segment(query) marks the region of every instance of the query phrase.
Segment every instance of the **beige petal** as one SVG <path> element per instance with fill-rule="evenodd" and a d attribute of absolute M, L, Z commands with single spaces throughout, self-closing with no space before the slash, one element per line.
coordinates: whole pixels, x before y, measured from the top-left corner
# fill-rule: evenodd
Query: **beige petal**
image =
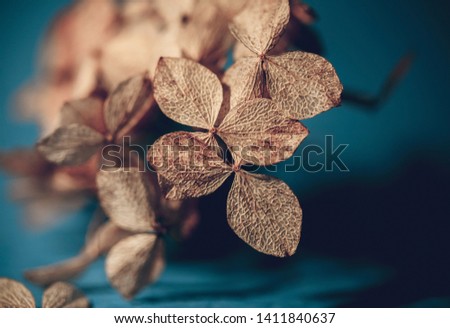
<path fill-rule="evenodd" d="M 114 0 L 80 0 L 75 2 L 61 13 L 53 23 L 49 32 L 46 37 L 40 58 L 40 69 L 50 78 L 56 80 L 71 78 L 76 72 L 81 62 L 89 55 L 101 48 L 105 41 L 111 37 L 115 32 L 118 25 L 118 9 Z"/>
<path fill-rule="evenodd" d="M 285 117 L 278 104 L 272 100 L 260 98 L 244 103 L 237 107 L 233 108 L 225 118 L 218 130 L 218 134 L 225 142 L 231 151 L 235 153 L 244 162 L 259 165 L 269 165 L 277 163 L 291 157 L 303 139 L 308 135 L 308 131 L 300 122 L 289 119 Z"/>
<path fill-rule="evenodd" d="M 121 229 L 111 222 L 107 222 L 103 226 L 99 228 L 89 241 L 81 253 L 77 256 L 59 263 L 26 271 L 24 276 L 31 282 L 41 285 L 49 285 L 55 282 L 68 280 L 78 275 L 82 272 L 94 261 L 102 254 L 108 251 L 119 241 L 126 237 L 130 236 L 132 233 Z"/>
<path fill-rule="evenodd" d="M 173 199 L 179 199 L 193 197 L 200 197 L 214 192 L 227 178 L 232 172 L 232 170 L 217 153 L 216 147 L 210 147 L 199 139 L 195 133 L 181 132 L 166 134 L 155 142 L 148 152 L 148 160 L 158 174 L 159 178 L 159 182 L 166 197 Z"/>
<path fill-rule="evenodd" d="M 61 109 L 60 118 L 60 126 L 64 126 L 76 123 L 90 127 L 95 130 L 103 134 L 106 130 L 104 120 L 103 108 L 104 100 L 100 98 L 96 97 L 90 97 L 71 101 L 65 103 Z"/>
<path fill-rule="evenodd" d="M 127 238 L 116 245 L 112 248 L 107 257 L 105 265 L 106 273 L 111 283 L 125 298 L 130 299 L 145 286 L 155 281 L 160 275 L 164 267 L 164 245 L 162 240 L 155 235 L 149 234 L 138 234 Z"/>
<path fill-rule="evenodd" d="M 82 292 L 72 285 L 68 283 L 62 282 L 56 282 L 43 292 L 42 307 L 45 308 L 85 308 L 89 307 L 89 303 L 88 299 L 84 296 Z"/>
<path fill-rule="evenodd" d="M 38 151 L 50 162 L 60 165 L 78 165 L 85 162 L 98 151 L 104 139 L 103 135 L 89 127 L 79 124 L 71 124 L 59 128 L 51 135 L 41 140 L 37 145 Z"/>
<path fill-rule="evenodd" d="M 150 108 L 152 95 L 152 85 L 147 73 L 138 75 L 123 82 L 118 85 L 111 95 L 105 108 L 105 122 L 109 132 L 113 135 L 129 121 L 131 117 L 143 110 L 145 111 Z"/>
<path fill-rule="evenodd" d="M 248 48 L 257 55 L 263 55 L 273 48 L 288 23 L 290 15 L 289 0 L 254 0 L 249 2 L 246 6 L 239 14 L 235 16 L 230 26 L 231 33 Z"/>
<path fill-rule="evenodd" d="M 326 60 L 318 55 L 297 51 L 274 57 L 268 57 L 267 84 L 271 98 L 280 103 L 287 116 L 294 119 L 304 119 L 309 118 L 340 104 L 340 98 L 343 88 L 337 75 L 332 65 Z"/>
<path fill-rule="evenodd" d="M 230 20 L 236 15 L 243 10 L 246 5 L 249 1 L 249 0 L 207 0 L 205 1 L 210 1 L 212 2 L 219 7 L 224 16 L 229 20 Z"/>
<path fill-rule="evenodd" d="M 35 308 L 35 303 L 34 298 L 29 290 L 22 284 L 16 281 L 6 278 L 0 278 L 0 308 Z"/>
<path fill-rule="evenodd" d="M 255 249 L 263 253 L 280 257 L 290 256 L 294 254 L 300 239 L 302 216 L 302 211 L 296 197 L 287 185 L 282 181 L 272 177 L 240 171 L 236 176 L 228 196 L 227 207 L 228 224 L 240 238 Z"/>
<path fill-rule="evenodd" d="M 263 75 L 262 64 L 259 58 L 255 57 L 244 57 L 235 62 L 225 73 L 223 78 L 223 82 L 230 90 L 230 107 L 232 108 L 243 102 L 262 97 L 263 93 Z"/>
<path fill-rule="evenodd" d="M 101 205 L 110 220 L 123 229 L 135 232 L 143 232 L 152 230 L 155 224 L 155 213 L 152 207 L 154 201 L 155 193 L 145 172 L 140 172 L 138 168 L 116 168 L 118 169 L 105 170 L 99 171 L 97 175 L 97 186 Z"/>
<path fill-rule="evenodd" d="M 186 125 L 200 128 L 209 129 L 213 127 L 218 115 L 223 99 L 223 93 L 221 84 L 217 76 L 205 67 L 191 60 L 179 58 L 161 58 L 156 69 L 154 85 L 155 89 L 155 98 L 164 114 L 175 121 Z"/>
<path fill-rule="evenodd" d="M 219 61 L 226 58 L 227 52 L 231 45 L 233 40 L 232 36 L 228 33 L 228 21 L 219 8 L 210 1 L 200 1 L 196 6 L 188 21 L 179 32 L 179 40 L 182 51 L 185 56 L 197 62 L 201 62 L 209 67 L 213 66 Z"/>
<path fill-rule="evenodd" d="M 92 95 L 96 90 L 98 86 L 100 77 L 99 53 L 95 52 L 82 60 L 79 67 L 74 76 L 73 81 L 72 90 L 70 99 L 78 99 L 86 97 Z"/>
<path fill-rule="evenodd" d="M 137 23 L 124 26 L 119 33 L 108 42 L 102 50 L 102 55 L 100 61 L 100 67 L 102 74 L 102 81 L 111 92 L 120 82 L 147 71 L 153 79 L 156 66 L 161 56 L 181 57 L 181 51 L 177 41 L 177 37 L 173 30 L 169 26 L 162 28 L 156 24 L 150 19 L 144 19 Z"/>

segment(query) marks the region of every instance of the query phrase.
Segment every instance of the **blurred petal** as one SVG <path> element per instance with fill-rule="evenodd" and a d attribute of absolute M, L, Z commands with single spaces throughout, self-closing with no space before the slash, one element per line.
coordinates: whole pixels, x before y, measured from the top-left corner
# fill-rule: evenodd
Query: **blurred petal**
<path fill-rule="evenodd" d="M 162 240 L 155 235 L 149 234 L 138 234 L 127 238 L 115 245 L 108 254 L 105 265 L 107 276 L 111 283 L 125 298 L 130 299 L 145 286 L 155 281 L 160 275 L 164 267 L 164 245 Z"/>
<path fill-rule="evenodd" d="M 4 152 L 0 152 L 0 168 L 10 174 L 21 176 L 42 176 L 47 174 L 51 169 L 52 165 L 47 162 L 42 156 L 34 147 L 30 149 L 18 149 Z"/>
<path fill-rule="evenodd" d="M 55 282 L 68 280 L 73 278 L 82 272 L 94 261 L 102 254 L 108 251 L 119 241 L 131 235 L 132 233 L 121 229 L 112 223 L 108 222 L 97 230 L 93 237 L 89 240 L 85 247 L 79 255 L 63 262 L 26 271 L 25 276 L 28 280 L 36 284 L 43 285 L 49 285 Z"/>
<path fill-rule="evenodd" d="M 227 52 L 232 42 L 232 38 L 228 31 L 228 21 L 219 8 L 210 1 L 201 1 L 196 4 L 195 8 L 188 21 L 179 32 L 179 40 L 182 51 L 185 56 L 197 62 L 200 62 L 208 66 L 210 65 L 214 66 L 219 61 L 226 58 Z"/>
<path fill-rule="evenodd" d="M 43 294 L 42 305 L 43 308 L 84 308 L 89 307 L 89 303 L 88 299 L 84 296 L 82 292 L 72 285 L 68 283 L 62 282 L 56 282 L 46 289 Z"/>
<path fill-rule="evenodd" d="M 6 278 L 0 278 L 0 308 L 35 308 L 35 302 L 33 297 L 30 291 L 22 284 L 16 281 Z"/>
<path fill-rule="evenodd" d="M 89 97 L 71 101 L 65 103 L 61 109 L 60 120 L 60 126 L 64 126 L 76 123 L 78 124 L 87 126 L 101 133 L 106 133 L 105 125 L 103 117 L 103 110 L 104 100 L 100 98 L 96 97 Z"/>
<path fill-rule="evenodd" d="M 150 77 L 153 78 L 155 69 L 160 58 L 166 56 L 181 57 L 181 51 L 177 41 L 176 35 L 170 27 L 162 28 L 150 20 L 143 20 L 136 23 L 127 25 L 102 48 L 100 63 L 103 84 L 111 91 L 121 82 L 134 76 L 145 72 L 149 72 Z"/>
<path fill-rule="evenodd" d="M 136 232 L 143 232 L 152 230 L 155 224 L 155 213 L 152 207 L 154 201 L 155 193 L 145 172 L 141 172 L 136 168 L 118 168 L 116 169 L 99 171 L 97 175 L 97 186 L 101 205 L 107 216 L 118 226 L 126 230 Z"/>
<path fill-rule="evenodd" d="M 282 181 L 272 177 L 263 175 L 246 173 L 241 171 L 237 173 L 228 197 L 227 206 L 227 215 L 229 225 L 240 238 L 252 247 L 260 252 L 279 257 L 289 256 L 294 254 L 300 239 L 302 216 L 302 211 L 296 197 L 287 185 Z"/>
<path fill-rule="evenodd" d="M 54 133 L 40 141 L 37 145 L 38 151 L 50 162 L 60 165 L 78 165 L 85 162 L 98 151 L 100 146 L 104 140 L 103 135 L 87 126 L 75 123 L 58 128 Z"/>

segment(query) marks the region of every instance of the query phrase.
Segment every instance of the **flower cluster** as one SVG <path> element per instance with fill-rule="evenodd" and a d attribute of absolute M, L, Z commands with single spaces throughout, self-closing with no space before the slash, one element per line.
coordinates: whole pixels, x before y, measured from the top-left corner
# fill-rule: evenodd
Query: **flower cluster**
<path fill-rule="evenodd" d="M 106 254 L 105 270 L 112 285 L 126 298 L 131 298 L 145 286 L 157 279 L 164 267 L 164 246 L 166 235 L 179 239 L 189 236 L 200 216 L 195 198 L 215 192 L 229 176 L 235 175 L 226 205 L 228 224 L 241 239 L 260 252 L 280 257 L 291 255 L 296 251 L 301 235 L 302 211 L 296 196 L 285 183 L 273 177 L 245 171 L 245 165 L 267 166 L 290 158 L 309 132 L 300 121 L 339 105 L 342 86 L 332 65 L 319 55 L 300 51 L 286 52 L 289 47 L 303 48 L 296 29 L 312 22 L 315 18 L 310 8 L 299 1 L 277 0 L 156 0 L 150 1 L 78 0 L 56 19 L 44 43 L 38 76 L 19 92 L 18 99 L 23 112 L 36 118 L 42 127 L 42 136 L 34 149 L 5 153 L 0 156 L 1 167 L 23 177 L 16 186 L 18 197 L 43 208 L 44 216 L 51 216 L 46 209 L 52 205 L 79 207 L 85 199 L 96 198 L 101 206 L 93 218 L 84 247 L 78 255 L 64 262 L 28 271 L 25 277 L 38 284 L 47 285 L 76 276 L 101 255 Z M 140 144 L 156 139 L 144 158 L 126 148 L 122 142 L 125 136 Z M 160 123 L 164 121 L 159 111 L 177 123 L 190 127 L 190 131 L 176 132 Z M 112 144 L 119 148 L 114 161 L 103 152 Z M 154 170 L 146 170 L 147 161 Z"/>

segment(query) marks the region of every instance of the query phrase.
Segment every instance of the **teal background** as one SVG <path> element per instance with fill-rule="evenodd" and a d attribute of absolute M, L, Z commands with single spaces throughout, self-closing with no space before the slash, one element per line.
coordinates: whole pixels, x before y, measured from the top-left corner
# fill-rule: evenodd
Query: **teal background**
<path fill-rule="evenodd" d="M 351 172 L 331 172 L 278 174 L 297 192 L 304 211 L 303 237 L 298 252 L 293 258 L 278 260 L 256 253 L 237 238 L 228 227 L 224 216 L 225 198 L 229 182 L 214 195 L 201 199 L 202 223 L 194 237 L 183 245 L 171 245 L 167 268 L 160 280 L 130 303 L 121 299 L 109 285 L 104 275 L 101 260 L 74 282 L 89 296 L 95 307 L 330 307 L 450 307 L 449 257 L 450 213 L 450 111 L 449 104 L 450 70 L 449 3 L 441 1 L 362 0 L 324 1 L 310 0 L 321 18 L 313 27 L 321 38 L 326 56 L 334 65 L 346 89 L 375 94 L 394 65 L 406 53 L 414 51 L 416 56 L 412 67 L 390 98 L 377 109 L 344 102 L 342 106 L 304 122 L 311 132 L 305 144 L 323 145 L 326 135 L 334 135 L 334 144 L 349 144 L 342 157 Z M 18 0 L 0 3 L 0 149 L 31 145 L 38 136 L 38 127 L 17 120 L 10 105 L 13 92 L 32 75 L 39 41 L 51 19 L 69 1 L 53 0 L 40 1 Z M 25 230 L 20 205 L 11 202 L 8 197 L 8 176 L 0 174 L 0 275 L 22 280 L 23 269 L 58 261 L 74 255 L 81 247 L 92 206 L 88 206 L 82 213 L 70 215 L 44 231 Z M 28 285 L 38 298 L 41 294 L 41 289 Z"/>

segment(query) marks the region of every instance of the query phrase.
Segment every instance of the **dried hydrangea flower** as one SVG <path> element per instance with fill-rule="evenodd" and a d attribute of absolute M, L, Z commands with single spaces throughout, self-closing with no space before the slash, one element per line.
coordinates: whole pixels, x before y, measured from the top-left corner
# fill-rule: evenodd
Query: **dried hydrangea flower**
<path fill-rule="evenodd" d="M 114 0 L 79 0 L 63 11 L 52 24 L 42 45 L 39 60 L 38 75 L 21 89 L 17 96 L 17 106 L 25 117 L 37 120 L 41 127 L 44 136 L 53 131 L 57 125 L 58 112 L 64 102 L 78 98 L 88 97 L 97 87 L 97 79 L 99 74 L 98 61 L 98 55 L 105 42 L 115 34 L 119 25 L 119 12 Z"/>
<path fill-rule="evenodd" d="M 42 302 L 42 308 L 84 308 L 89 307 L 89 301 L 77 288 L 70 284 L 62 282 L 56 282 L 44 291 Z M 0 278 L 0 308 L 35 308 L 35 301 L 30 291 L 22 284 L 14 280 L 6 278 Z"/>
<path fill-rule="evenodd" d="M 240 238 L 258 251 L 275 256 L 282 257 L 294 254 L 300 239 L 302 216 L 302 210 L 296 197 L 285 183 L 275 178 L 263 175 L 250 173 L 241 169 L 239 164 L 229 165 L 206 143 L 198 138 L 199 133 L 176 132 L 165 135 L 156 141 L 149 152 L 148 159 L 161 178 L 170 186 L 170 191 L 166 194 L 170 198 L 179 198 L 200 197 L 211 193 L 218 189 L 229 176 L 235 173 L 234 181 L 228 196 L 227 207 L 228 222 L 230 226 Z"/>
<path fill-rule="evenodd" d="M 231 92 L 231 105 L 257 97 L 269 97 L 280 104 L 288 117 L 299 120 L 308 118 L 333 107 L 339 105 L 342 86 L 332 65 L 323 58 L 317 55 L 299 51 L 291 52 L 277 56 L 267 54 L 277 43 L 289 20 L 290 14 L 289 0 L 256 0 L 249 4 L 235 17 L 230 25 L 231 33 L 252 52 L 253 56 L 239 59 L 225 74 L 224 81 L 229 87 Z"/>
<path fill-rule="evenodd" d="M 28 271 L 25 276 L 31 281 L 41 285 L 47 285 L 55 281 L 71 279 L 83 271 L 102 254 L 106 254 L 105 270 L 108 278 L 113 286 L 127 299 L 131 298 L 144 287 L 153 282 L 158 278 L 164 267 L 164 246 L 162 235 L 165 231 L 175 229 L 175 233 L 181 236 L 198 220 L 198 214 L 192 206 L 185 207 L 182 202 L 175 202 L 179 206 L 169 209 L 167 205 L 174 205 L 167 201 L 165 205 L 158 204 L 159 196 L 153 186 L 147 173 L 141 172 L 135 167 L 111 169 L 97 172 L 97 188 L 101 205 L 106 215 L 110 220 L 89 233 L 91 237 L 87 240 L 86 245 L 78 256 L 61 263 Z M 162 213 L 158 216 L 157 211 Z"/>
<path fill-rule="evenodd" d="M 131 130 L 147 112 L 151 107 L 153 100 L 151 83 L 146 74 L 141 74 L 125 81 L 118 85 L 104 104 L 101 100 L 94 98 L 89 98 L 68 103 L 62 108 L 61 126 L 50 135 L 41 140 L 37 146 L 38 151 L 50 162 L 60 165 L 79 165 L 85 162 L 98 152 L 105 143 L 114 143 Z"/>
<path fill-rule="evenodd" d="M 290 157 L 308 133 L 307 129 L 300 123 L 285 117 L 279 107 L 274 101 L 267 99 L 256 99 L 236 104 L 232 106 L 228 113 L 218 122 L 219 113 L 221 109 L 223 100 L 223 90 L 220 82 L 216 75 L 198 63 L 186 59 L 174 58 L 161 58 L 157 68 L 154 81 L 155 89 L 155 98 L 164 114 L 176 122 L 207 131 L 197 136 L 212 146 L 217 147 L 216 135 L 220 137 L 228 146 L 234 156 L 245 162 L 258 165 L 268 165 L 277 163 Z M 247 156 L 242 156 L 243 151 L 247 152 Z"/>

